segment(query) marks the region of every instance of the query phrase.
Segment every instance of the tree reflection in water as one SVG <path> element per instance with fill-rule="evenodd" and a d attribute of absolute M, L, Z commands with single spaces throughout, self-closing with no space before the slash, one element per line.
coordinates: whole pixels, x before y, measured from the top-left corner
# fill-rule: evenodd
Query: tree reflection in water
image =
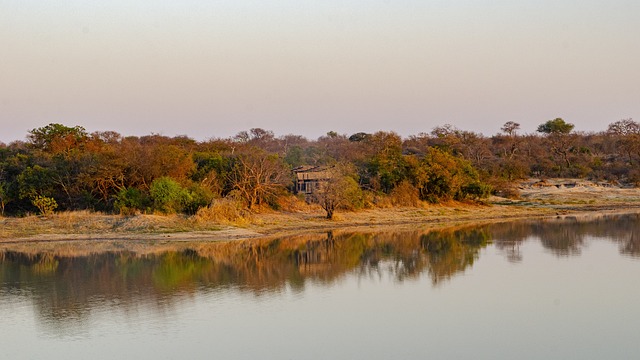
<path fill-rule="evenodd" d="M 588 237 L 606 238 L 619 244 L 621 254 L 640 257 L 640 240 L 636 232 L 639 215 L 606 216 L 582 222 L 570 217 L 548 221 L 534 221 L 463 227 L 436 231 L 361 233 L 330 232 L 325 235 L 311 235 L 274 239 L 217 243 L 176 243 L 169 249 L 159 252 L 109 251 L 95 254 L 89 249 L 75 249 L 70 245 L 48 252 L 22 252 L 6 249 L 0 252 L 0 294 L 29 293 L 41 317 L 53 323 L 85 318 L 97 304 L 111 304 L 128 311 L 142 302 L 167 306 L 195 292 L 237 291 L 256 295 L 286 291 L 302 292 L 309 282 L 327 287 L 346 276 L 382 278 L 388 276 L 395 281 L 402 282 L 428 276 L 435 287 L 472 266 L 479 259 L 480 250 L 492 243 L 504 252 L 510 261 L 521 261 L 519 246 L 524 241 L 539 240 L 542 246 L 557 256 L 578 256 Z"/>
<path fill-rule="evenodd" d="M 559 217 L 555 219 L 505 223 L 492 225 L 489 230 L 494 241 L 496 247 L 504 251 L 509 259 L 513 261 L 521 261 L 522 257 L 518 250 L 520 244 L 526 240 L 538 239 L 544 247 L 557 256 L 579 256 L 587 238 L 598 238 L 607 239 L 619 244 L 621 254 L 640 258 L 640 241 L 636 234 L 640 220 L 640 214 L 625 214 L 623 215 L 596 215 L 580 218 L 573 216 Z"/>

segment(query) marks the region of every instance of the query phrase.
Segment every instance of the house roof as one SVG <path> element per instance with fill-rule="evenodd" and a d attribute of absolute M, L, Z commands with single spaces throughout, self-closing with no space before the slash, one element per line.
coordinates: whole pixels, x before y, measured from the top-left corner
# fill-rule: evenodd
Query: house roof
<path fill-rule="evenodd" d="M 301 167 L 294 168 L 293 171 L 296 175 L 297 180 L 319 180 L 328 179 L 332 177 L 331 170 L 333 166 L 329 167 L 325 166 L 299 166 Z"/>

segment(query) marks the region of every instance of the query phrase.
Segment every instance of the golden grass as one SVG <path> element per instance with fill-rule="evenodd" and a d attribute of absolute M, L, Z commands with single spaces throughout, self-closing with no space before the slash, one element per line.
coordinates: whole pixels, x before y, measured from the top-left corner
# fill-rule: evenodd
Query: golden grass
<path fill-rule="evenodd" d="M 108 239 L 165 239 L 169 237 L 182 239 L 214 241 L 266 236 L 282 235 L 342 228 L 362 227 L 372 228 L 426 225 L 436 227 L 458 224 L 553 215 L 560 213 L 588 211 L 637 209 L 640 205 L 640 189 L 601 188 L 596 191 L 579 189 L 524 191 L 521 200 L 490 198 L 489 204 L 450 202 L 435 204 L 420 203 L 416 206 L 395 206 L 354 211 L 341 211 L 335 214 L 333 220 L 326 220 L 326 214 L 319 206 L 306 204 L 302 199 L 293 196 L 279 200 L 280 211 L 254 209 L 253 213 L 245 210 L 239 204 L 229 200 L 218 201 L 191 217 L 182 215 L 135 215 L 131 216 L 111 215 L 86 211 L 64 212 L 44 217 L 32 216 L 21 218 L 0 218 L 0 242 L 17 241 L 68 239 L 90 239 L 104 241 Z"/>
<path fill-rule="evenodd" d="M 219 223 L 198 221 L 192 217 L 181 215 L 134 215 L 130 216 L 114 215 L 85 211 L 74 211 L 70 212 L 62 212 L 47 216 L 31 216 L 20 218 L 1 218 L 0 239 L 30 237 L 38 235 L 52 235 L 75 234 L 98 235 L 104 236 L 108 234 L 147 234 L 168 233 L 217 230 L 221 227 Z"/>
<path fill-rule="evenodd" d="M 194 222 L 197 224 L 209 223 L 214 222 L 214 223 L 238 226 L 245 226 L 251 222 L 251 213 L 244 209 L 242 204 L 238 201 L 229 199 L 218 199 L 220 200 L 215 200 L 207 207 L 199 209 L 193 218 Z"/>

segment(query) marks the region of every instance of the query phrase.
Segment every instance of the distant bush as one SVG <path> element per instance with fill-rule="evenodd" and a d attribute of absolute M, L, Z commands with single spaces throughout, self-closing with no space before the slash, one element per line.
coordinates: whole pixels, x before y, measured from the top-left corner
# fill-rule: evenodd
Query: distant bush
<path fill-rule="evenodd" d="M 117 212 L 123 215 L 132 215 L 139 211 L 143 210 L 147 207 L 148 203 L 148 197 L 140 190 L 136 188 L 126 188 L 118 192 L 116 199 L 114 203 L 114 207 Z"/>
<path fill-rule="evenodd" d="M 40 215 L 49 215 L 53 214 L 58 205 L 54 198 L 42 196 L 35 196 L 31 201 L 34 206 L 38 209 Z"/>
<path fill-rule="evenodd" d="M 166 214 L 171 214 L 181 212 L 185 206 L 191 199 L 191 194 L 187 191 L 175 180 L 169 177 L 161 177 L 154 180 L 150 185 L 149 192 L 152 202 L 154 211 L 157 211 Z"/>

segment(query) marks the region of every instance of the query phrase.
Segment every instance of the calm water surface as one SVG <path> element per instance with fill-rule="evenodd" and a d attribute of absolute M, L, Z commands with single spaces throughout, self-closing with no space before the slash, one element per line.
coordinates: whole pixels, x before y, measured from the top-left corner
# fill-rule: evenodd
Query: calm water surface
<path fill-rule="evenodd" d="M 127 250 L 118 250 L 122 244 L 113 244 L 108 251 L 97 253 L 72 243 L 47 245 L 47 250 L 26 250 L 5 245 L 0 251 L 0 359 L 463 359 L 631 359 L 640 357 L 640 215 L 620 215 L 578 220 L 570 218 L 460 228 L 436 232 L 332 233 L 264 241 L 209 244 L 181 243 Z"/>

